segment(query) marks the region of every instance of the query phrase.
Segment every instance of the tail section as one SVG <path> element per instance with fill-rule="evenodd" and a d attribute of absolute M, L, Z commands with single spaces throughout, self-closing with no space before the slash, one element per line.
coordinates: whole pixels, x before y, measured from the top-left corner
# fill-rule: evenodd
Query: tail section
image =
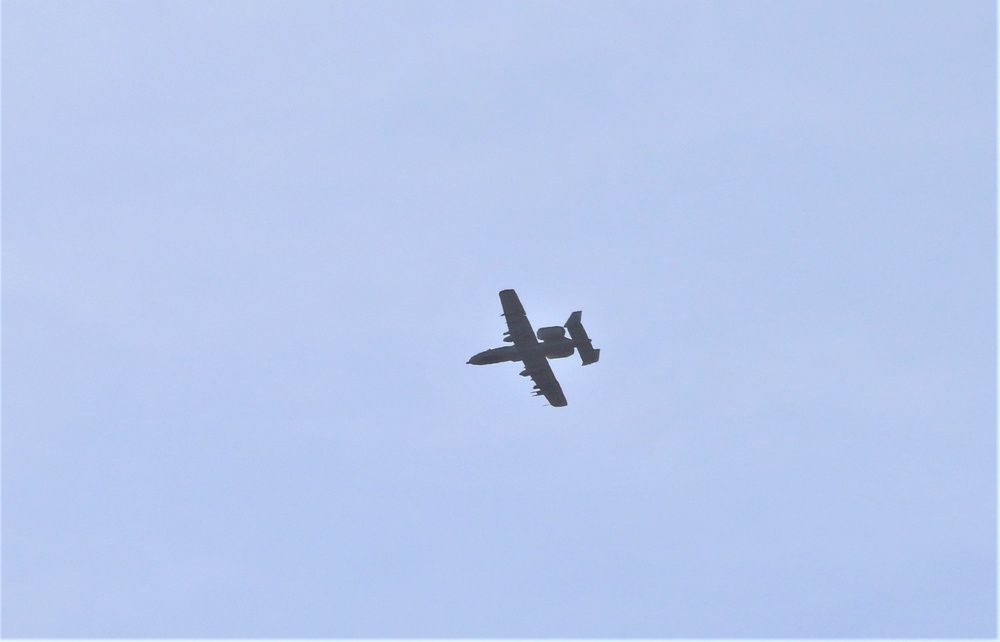
<path fill-rule="evenodd" d="M 581 322 L 582 315 L 582 311 L 575 311 L 570 316 L 565 325 L 578 351 L 584 366 L 597 362 L 599 359 L 600 350 L 593 348 L 591 339 L 588 336 Z"/>

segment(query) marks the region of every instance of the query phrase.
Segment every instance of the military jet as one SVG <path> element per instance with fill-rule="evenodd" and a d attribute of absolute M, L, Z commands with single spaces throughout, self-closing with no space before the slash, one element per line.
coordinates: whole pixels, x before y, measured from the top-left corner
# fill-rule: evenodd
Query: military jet
<path fill-rule="evenodd" d="M 518 374 L 532 378 L 535 397 L 544 395 L 552 406 L 567 406 L 567 401 L 547 359 L 569 357 L 577 350 L 585 366 L 599 361 L 600 350 L 594 348 L 581 323 L 582 311 L 573 312 L 564 326 L 543 327 L 534 332 L 516 293 L 512 288 L 498 292 L 508 328 L 503 340 L 514 345 L 488 349 L 469 358 L 468 364 L 479 365 L 492 364 L 507 361 L 523 361 L 524 369 Z M 567 329 L 571 338 L 565 337 Z"/>

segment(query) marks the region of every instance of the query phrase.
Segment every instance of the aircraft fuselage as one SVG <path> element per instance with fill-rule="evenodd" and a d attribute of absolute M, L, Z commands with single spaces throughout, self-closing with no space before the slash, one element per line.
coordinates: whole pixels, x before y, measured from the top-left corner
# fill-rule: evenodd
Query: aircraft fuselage
<path fill-rule="evenodd" d="M 566 338 L 538 342 L 529 348 L 521 348 L 511 345 L 486 350 L 473 356 L 467 363 L 475 365 L 484 365 L 510 361 L 523 361 L 525 357 L 525 350 L 529 350 L 534 354 L 539 354 L 547 358 L 563 358 L 571 356 L 575 350 L 575 344 L 573 340 Z"/>

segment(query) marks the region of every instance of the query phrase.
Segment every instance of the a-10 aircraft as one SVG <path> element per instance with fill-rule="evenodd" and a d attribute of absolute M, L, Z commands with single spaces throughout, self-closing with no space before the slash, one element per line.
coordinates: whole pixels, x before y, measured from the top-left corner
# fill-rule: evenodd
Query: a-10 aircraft
<path fill-rule="evenodd" d="M 534 382 L 534 396 L 544 395 L 552 406 L 567 406 L 567 401 L 547 359 L 569 357 L 577 350 L 585 366 L 599 361 L 600 350 L 594 348 L 581 323 L 582 311 L 572 312 L 564 326 L 543 327 L 534 332 L 516 293 L 512 288 L 498 292 L 508 327 L 504 340 L 514 345 L 485 350 L 471 357 L 467 363 L 475 365 L 493 364 L 508 361 L 522 361 L 524 368 L 519 375 L 531 377 Z M 565 337 L 567 329 L 571 338 Z"/>

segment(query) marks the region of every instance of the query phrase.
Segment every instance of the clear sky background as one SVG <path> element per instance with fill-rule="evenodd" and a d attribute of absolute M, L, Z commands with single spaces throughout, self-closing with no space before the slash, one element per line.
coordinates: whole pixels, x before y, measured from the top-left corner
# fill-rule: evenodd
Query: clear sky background
<path fill-rule="evenodd" d="M 987 1 L 493 2 L 7 2 L 2 12 L 3 150 L 3 635 L 8 636 L 300 636 L 993 637 L 997 616 L 996 245 L 996 8 Z M 552 362 L 570 406 L 547 408 L 513 364 L 466 366 L 473 353 L 502 344 L 499 289 L 516 288 L 534 326 L 560 324 L 578 308 L 602 360 L 583 369 L 577 357 Z"/>

